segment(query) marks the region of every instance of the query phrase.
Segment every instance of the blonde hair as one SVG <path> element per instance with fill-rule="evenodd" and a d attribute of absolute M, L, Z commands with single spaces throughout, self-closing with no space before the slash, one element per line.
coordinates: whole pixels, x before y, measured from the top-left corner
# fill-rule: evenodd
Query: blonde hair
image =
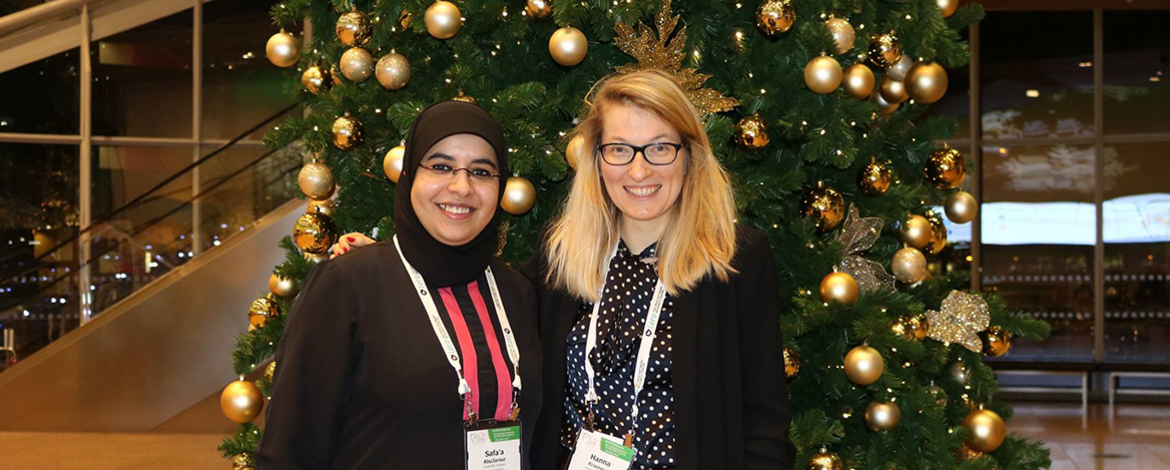
<path fill-rule="evenodd" d="M 549 269 L 546 280 L 553 286 L 586 300 L 596 302 L 604 282 L 603 273 L 612 248 L 619 238 L 619 211 L 604 189 L 600 171 L 601 158 L 596 149 L 602 136 L 604 113 L 612 107 L 626 105 L 650 112 L 678 131 L 685 147 L 683 184 L 677 201 L 670 209 L 670 220 L 658 243 L 657 274 L 670 294 L 676 296 L 695 287 L 704 276 L 712 274 L 723 282 L 735 271 L 731 264 L 736 244 L 734 199 L 728 175 L 713 154 L 705 129 L 693 105 L 675 80 L 668 74 L 654 69 L 603 78 L 586 97 L 587 115 L 569 137 L 581 137 L 588 152 L 577 164 L 576 174 L 564 209 L 554 222 L 545 241 Z"/>

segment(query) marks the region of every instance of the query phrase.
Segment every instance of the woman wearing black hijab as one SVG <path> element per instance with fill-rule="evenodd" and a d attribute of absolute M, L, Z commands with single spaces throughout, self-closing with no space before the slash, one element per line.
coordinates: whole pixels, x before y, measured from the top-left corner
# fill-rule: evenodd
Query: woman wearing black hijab
<path fill-rule="evenodd" d="M 483 110 L 466 102 L 448 101 L 424 109 L 408 135 L 404 168 L 396 189 L 395 237 L 318 264 L 308 276 L 277 349 L 273 391 L 256 460 L 257 469 L 390 469 L 528 468 L 526 453 L 541 400 L 540 353 L 535 323 L 536 299 L 529 281 L 493 257 L 497 247 L 498 204 L 503 195 L 508 151 L 498 124 Z M 511 447 L 522 441 L 522 451 Z"/>

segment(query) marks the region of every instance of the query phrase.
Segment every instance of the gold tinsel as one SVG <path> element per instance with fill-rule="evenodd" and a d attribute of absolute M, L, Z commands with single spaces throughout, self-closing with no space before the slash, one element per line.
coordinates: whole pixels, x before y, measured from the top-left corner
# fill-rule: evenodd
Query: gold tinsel
<path fill-rule="evenodd" d="M 955 290 L 951 292 L 941 305 L 941 311 L 927 310 L 926 315 L 930 326 L 928 335 L 932 338 L 948 343 L 957 343 L 976 353 L 981 351 L 983 344 L 978 334 L 989 326 L 990 320 L 989 307 L 982 297 L 976 294 L 970 294 Z"/>
<path fill-rule="evenodd" d="M 682 64 L 687 54 L 686 47 L 686 25 L 673 35 L 681 16 L 672 16 L 671 0 L 663 0 L 662 7 L 655 20 L 657 34 L 644 24 L 640 23 L 636 34 L 634 27 L 620 22 L 615 25 L 617 34 L 613 41 L 619 49 L 636 59 L 637 63 L 624 65 L 617 67 L 617 72 L 622 74 L 649 69 L 659 69 L 672 75 L 685 92 L 700 115 L 704 116 L 718 112 L 729 111 L 740 103 L 736 100 L 710 88 L 704 88 L 703 85 L 712 75 L 701 74 L 694 68 L 682 69 Z"/>
<path fill-rule="evenodd" d="M 842 244 L 842 259 L 838 266 L 840 270 L 852 275 L 857 282 L 862 293 L 870 292 L 883 289 L 893 290 L 895 285 L 895 278 L 887 272 L 882 264 L 862 257 L 860 254 L 873 246 L 880 236 L 884 223 L 880 217 L 860 217 L 858 208 L 851 204 L 841 230 L 835 235 L 835 240 Z"/>

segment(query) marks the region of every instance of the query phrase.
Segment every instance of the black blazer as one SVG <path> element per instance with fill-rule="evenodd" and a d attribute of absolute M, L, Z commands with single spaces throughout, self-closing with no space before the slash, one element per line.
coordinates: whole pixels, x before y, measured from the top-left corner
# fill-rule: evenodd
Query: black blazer
<path fill-rule="evenodd" d="M 723 283 L 708 275 L 694 289 L 675 298 L 673 320 L 674 341 L 673 356 L 677 468 L 681 470 L 782 470 L 791 468 L 796 451 L 787 434 L 791 418 L 785 379 L 779 317 L 774 256 L 766 236 L 755 228 L 737 227 L 738 248 L 732 264 L 738 272 Z M 536 426 L 531 456 L 535 470 L 555 470 L 563 453 L 560 437 L 564 421 L 567 336 L 576 319 L 581 302 L 563 291 L 551 289 L 544 280 L 548 265 L 540 252 L 520 270 L 533 282 L 540 304 L 539 327 L 544 354 L 543 368 L 544 388 L 543 409 Z"/>

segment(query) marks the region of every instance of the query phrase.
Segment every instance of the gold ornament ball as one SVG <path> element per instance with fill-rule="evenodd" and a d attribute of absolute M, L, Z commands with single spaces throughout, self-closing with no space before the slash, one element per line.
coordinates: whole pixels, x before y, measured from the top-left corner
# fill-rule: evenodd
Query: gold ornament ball
<path fill-rule="evenodd" d="M 264 377 L 270 381 L 273 380 L 276 368 L 276 362 L 274 359 L 266 368 Z"/>
<path fill-rule="evenodd" d="M 948 374 L 953 381 L 961 385 L 966 385 L 970 379 L 970 370 L 961 362 L 955 362 L 948 370 Z"/>
<path fill-rule="evenodd" d="M 876 81 L 875 75 L 870 68 L 863 64 L 857 63 L 846 68 L 843 72 L 843 77 L 842 84 L 847 94 L 853 98 L 862 99 L 868 98 L 873 91 Z"/>
<path fill-rule="evenodd" d="M 251 454 L 247 452 L 235 455 L 232 459 L 233 470 L 252 470 L 252 459 Z"/>
<path fill-rule="evenodd" d="M 322 200 L 327 199 L 333 194 L 336 185 L 334 177 L 330 169 L 324 164 L 317 162 L 311 162 L 303 166 L 298 175 L 298 185 L 302 192 L 311 199 L 316 200 Z"/>
<path fill-rule="evenodd" d="M 580 163 L 590 161 L 590 156 L 589 149 L 586 148 L 586 141 L 583 135 L 577 135 L 570 140 L 566 147 L 565 155 L 568 165 L 575 170 Z"/>
<path fill-rule="evenodd" d="M 474 105 L 478 105 L 478 101 L 474 97 L 470 96 L 464 94 L 463 90 L 459 90 L 456 97 L 451 98 L 451 100 L 464 102 L 469 103 Z"/>
<path fill-rule="evenodd" d="M 884 194 L 888 190 L 892 183 L 893 175 L 888 163 L 874 160 L 862 167 L 858 177 L 858 185 L 866 195 L 877 196 Z"/>
<path fill-rule="evenodd" d="M 983 354 L 989 357 L 999 357 L 1007 353 L 1011 347 L 1011 333 L 998 327 L 990 327 L 986 330 L 978 334 L 983 341 Z"/>
<path fill-rule="evenodd" d="M 925 217 L 918 215 L 913 215 L 900 226 L 899 236 L 902 242 L 916 249 L 921 249 L 925 247 L 929 244 L 932 234 L 932 229 L 930 223 Z"/>
<path fill-rule="evenodd" d="M 898 318 L 891 325 L 891 329 L 894 333 L 899 335 L 908 340 L 917 340 L 921 341 L 927 337 L 929 330 L 929 324 L 924 315 L 909 315 Z"/>
<path fill-rule="evenodd" d="M 908 284 L 913 284 L 922 281 L 925 277 L 927 273 L 926 269 L 927 265 L 925 257 L 919 250 L 911 247 L 904 247 L 896 252 L 893 257 L 891 270 L 898 281 Z"/>
<path fill-rule="evenodd" d="M 890 103 L 884 100 L 880 92 L 876 93 L 871 93 L 870 98 L 871 102 L 877 104 L 882 115 L 886 115 L 887 116 L 893 114 L 900 107 L 900 103 Z"/>
<path fill-rule="evenodd" d="M 339 40 L 346 46 L 360 46 L 366 44 L 369 40 L 372 34 L 372 27 L 368 16 L 361 12 L 355 10 L 342 14 L 337 21 L 335 30 Z"/>
<path fill-rule="evenodd" d="M 569 67 L 577 65 L 584 60 L 588 51 L 588 42 L 584 34 L 579 30 L 571 26 L 567 26 L 559 29 L 553 33 L 549 41 L 549 51 L 551 56 L 558 64 Z"/>
<path fill-rule="evenodd" d="M 783 349 L 783 353 L 786 377 L 791 378 L 798 374 L 801 366 L 801 361 L 799 356 L 795 349 L 791 346 L 785 346 Z"/>
<path fill-rule="evenodd" d="M 972 411 L 963 421 L 963 425 L 968 431 L 968 438 L 965 445 L 976 451 L 986 453 L 995 451 L 1002 443 L 1006 434 L 1006 426 L 1001 417 L 993 411 L 985 409 L 978 409 Z"/>
<path fill-rule="evenodd" d="M 976 451 L 972 449 L 965 444 L 964 443 L 956 453 L 956 458 L 960 460 L 973 460 L 982 457 L 984 453 Z"/>
<path fill-rule="evenodd" d="M 852 348 L 846 355 L 844 361 L 844 368 L 847 378 L 858 385 L 868 385 L 877 381 L 882 375 L 884 371 L 884 361 L 880 353 L 875 349 L 867 345 L 863 345 Z"/>
<path fill-rule="evenodd" d="M 959 0 L 936 0 L 938 6 L 942 17 L 947 18 L 953 15 L 957 9 L 959 4 Z"/>
<path fill-rule="evenodd" d="M 429 34 L 438 39 L 444 40 L 452 37 L 456 35 L 462 26 L 462 16 L 460 11 L 457 6 L 448 1 L 440 0 L 431 5 L 425 12 L 424 20 Z"/>
<path fill-rule="evenodd" d="M 551 16 L 552 12 L 551 6 L 549 2 L 551 0 L 528 0 L 525 9 L 526 13 L 535 19 L 543 19 Z"/>
<path fill-rule="evenodd" d="M 768 127 L 764 120 L 757 114 L 753 114 L 743 118 L 736 123 L 734 137 L 736 142 L 741 146 L 749 150 L 758 150 L 762 149 L 768 145 L 770 141 L 768 133 Z"/>
<path fill-rule="evenodd" d="M 280 315 L 280 306 L 269 296 L 264 296 L 256 299 L 250 304 L 248 314 L 250 325 L 259 328 L 263 327 L 267 319 L 275 318 Z"/>
<path fill-rule="evenodd" d="M 818 187 L 811 190 L 803 196 L 800 202 L 800 208 L 802 216 L 813 218 L 818 232 L 824 233 L 837 228 L 844 219 L 845 207 L 843 196 L 833 188 L 824 186 L 823 183 L 818 183 Z"/>
<path fill-rule="evenodd" d="M 222 391 L 220 401 L 221 409 L 227 418 L 234 422 L 241 424 L 250 422 L 258 416 L 264 405 L 264 398 L 258 387 L 252 382 L 240 380 L 231 383 Z"/>
<path fill-rule="evenodd" d="M 911 58 L 903 54 L 897 62 L 887 67 L 886 70 L 887 75 L 894 80 L 900 81 L 904 81 L 907 73 L 915 64 Z"/>
<path fill-rule="evenodd" d="M 343 76 L 347 79 L 354 82 L 363 82 L 371 76 L 374 70 L 374 63 L 372 55 L 367 51 L 360 47 L 352 47 L 344 52 L 340 61 L 340 68 Z"/>
<path fill-rule="evenodd" d="M 926 179 L 939 189 L 954 189 L 961 185 L 966 176 L 967 162 L 962 153 L 953 148 L 946 147 L 935 151 L 929 156 L 924 169 Z"/>
<path fill-rule="evenodd" d="M 827 303 L 836 302 L 846 305 L 851 305 L 856 302 L 859 294 L 859 287 L 855 279 L 850 274 L 843 272 L 834 272 L 824 277 L 820 285 L 820 292 L 822 300 Z"/>
<path fill-rule="evenodd" d="M 887 75 L 882 81 L 879 90 L 883 99 L 888 103 L 896 104 L 900 104 L 906 101 L 909 97 L 903 82 L 897 81 L 892 79 Z"/>
<path fill-rule="evenodd" d="M 363 135 L 363 130 L 359 121 L 349 116 L 341 116 L 336 119 L 332 126 L 332 142 L 338 149 L 347 151 L 353 149 L 362 141 Z"/>
<path fill-rule="evenodd" d="M 323 68 L 317 65 L 308 68 L 302 73 L 301 82 L 305 89 L 309 92 L 314 94 L 318 94 L 323 91 L 327 91 L 332 85 L 332 77 L 328 69 Z"/>
<path fill-rule="evenodd" d="M 944 96 L 948 86 L 948 79 L 945 69 L 937 63 L 932 62 L 928 63 L 919 63 L 915 65 L 907 72 L 905 80 L 905 90 L 909 97 L 914 99 L 917 103 L 928 104 L 935 103 Z"/>
<path fill-rule="evenodd" d="M 870 430 L 875 432 L 890 431 L 896 427 L 900 420 L 900 409 L 896 403 L 892 402 L 883 402 L 873 401 L 867 407 L 865 413 L 865 421 Z"/>
<path fill-rule="evenodd" d="M 837 54 L 843 54 L 851 49 L 855 40 L 855 32 L 853 27 L 847 20 L 840 18 L 831 18 L 825 22 L 825 27 L 833 39 L 836 47 Z"/>
<path fill-rule="evenodd" d="M 327 252 L 318 254 L 319 253 L 314 253 L 304 252 L 302 254 L 305 260 L 311 263 L 315 264 L 330 259 L 331 255 Z"/>
<path fill-rule="evenodd" d="M 337 234 L 332 219 L 327 216 L 317 213 L 307 213 L 298 218 L 294 226 L 294 241 L 302 251 L 317 254 L 327 254 L 327 250 L 336 242 Z"/>
<path fill-rule="evenodd" d="M 306 207 L 306 212 L 311 213 L 319 213 L 331 217 L 334 209 L 335 199 L 315 200 L 310 199 Z"/>
<path fill-rule="evenodd" d="M 835 58 L 827 56 L 820 56 L 811 60 L 806 66 L 804 70 L 804 80 L 809 89 L 819 94 L 827 94 L 832 92 L 840 86 L 842 80 L 843 74 L 842 68 Z"/>
<path fill-rule="evenodd" d="M 902 51 L 900 42 L 893 32 L 879 35 L 871 39 L 868 51 L 868 59 L 875 65 L 880 68 L 886 68 L 898 62 L 902 56 Z"/>
<path fill-rule="evenodd" d="M 410 63 L 402 54 L 390 53 L 379 59 L 375 67 L 375 72 L 378 82 L 384 87 L 390 90 L 398 90 L 406 86 L 409 81 L 411 74 Z"/>
<path fill-rule="evenodd" d="M 947 245 L 947 230 L 942 219 L 937 213 L 932 210 L 928 210 L 925 216 L 931 227 L 931 238 L 926 248 L 926 252 L 933 255 L 939 254 Z"/>
<path fill-rule="evenodd" d="M 533 184 L 525 178 L 517 176 L 509 177 L 506 184 L 503 198 L 501 202 L 501 207 L 508 213 L 514 215 L 522 215 L 528 212 L 534 206 L 536 199 L 536 190 Z"/>
<path fill-rule="evenodd" d="M 270 276 L 269 283 L 270 292 L 280 297 L 287 298 L 292 298 L 296 296 L 299 291 L 299 287 L 295 279 L 284 278 L 274 273 Z"/>
<path fill-rule="evenodd" d="M 289 67 L 296 64 L 299 58 L 300 48 L 299 40 L 293 35 L 282 30 L 270 37 L 266 44 L 266 55 L 271 63 L 279 67 L 284 68 Z"/>
<path fill-rule="evenodd" d="M 807 466 L 807 470 L 844 470 L 844 465 L 841 459 L 836 454 L 822 450 L 822 451 L 813 455 L 810 459 Z"/>
<path fill-rule="evenodd" d="M 387 177 L 394 183 L 398 182 L 402 172 L 405 153 L 405 148 L 402 144 L 390 149 L 385 155 L 383 161 L 383 170 Z"/>
<path fill-rule="evenodd" d="M 786 32 L 792 28 L 796 19 L 796 12 L 790 0 L 764 0 L 757 9 L 756 16 L 758 28 L 768 36 L 774 36 Z"/>
<path fill-rule="evenodd" d="M 978 204 L 976 200 L 970 193 L 963 191 L 957 191 L 946 198 L 944 205 L 945 213 L 948 219 L 957 224 L 964 224 L 972 221 L 975 217 L 978 211 Z"/>

